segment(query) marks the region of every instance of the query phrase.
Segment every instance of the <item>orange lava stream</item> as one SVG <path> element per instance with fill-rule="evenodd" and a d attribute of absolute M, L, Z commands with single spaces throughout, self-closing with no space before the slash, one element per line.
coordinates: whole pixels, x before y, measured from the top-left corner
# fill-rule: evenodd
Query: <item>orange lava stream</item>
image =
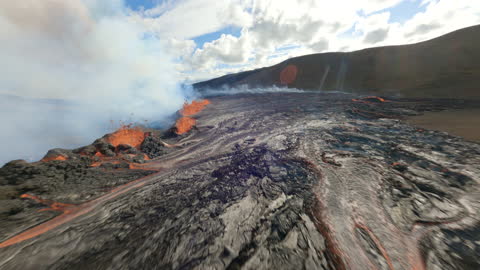
<path fill-rule="evenodd" d="M 196 120 L 192 118 L 188 117 L 180 117 L 182 118 L 178 119 L 175 126 L 176 126 L 176 133 L 178 134 L 182 134 L 186 133 L 191 130 L 194 125 L 195 127 L 196 121 Z"/>
<path fill-rule="evenodd" d="M 175 127 L 176 127 L 176 133 L 178 134 L 182 134 L 186 133 L 191 130 L 194 125 L 195 127 L 196 121 L 196 120 L 187 116 L 191 116 L 196 114 L 204 109 L 210 102 L 210 101 L 206 99 L 204 100 L 198 101 L 194 101 L 193 100 L 191 104 L 185 103 L 183 106 L 182 110 L 180 110 L 180 115 L 184 116 L 177 120 Z"/>
<path fill-rule="evenodd" d="M 78 205 L 73 205 L 54 202 L 46 200 L 27 194 L 22 195 L 21 198 L 27 198 L 32 199 L 44 204 L 49 205 L 49 208 L 43 209 L 41 211 L 53 210 L 63 212 L 60 215 L 39 225 L 35 226 L 0 243 L 0 248 L 4 248 L 36 237 L 49 231 L 76 218 L 84 215 L 90 212 L 103 202 L 110 200 L 124 193 L 142 186 L 146 184 L 151 175 L 133 181 L 115 188 L 106 194 L 94 200 Z M 145 139 L 146 133 L 139 128 L 133 128 L 129 126 L 124 126 L 108 136 L 106 140 L 115 147 L 122 144 L 126 144 L 136 148 L 139 148 Z M 196 114 L 204 109 L 211 102 L 206 99 L 201 101 L 194 101 L 190 104 L 185 103 L 183 109 L 179 112 L 184 116 L 176 122 L 177 133 L 180 134 L 187 132 L 195 125 L 196 120 L 187 116 Z M 159 170 L 149 168 L 143 164 L 129 163 L 129 169 L 146 170 Z M 66 160 L 68 158 L 61 156 L 43 159 L 42 161 L 59 160 Z M 92 163 L 91 167 L 99 167 L 104 161 Z M 99 152 L 94 155 L 103 159 L 108 158 Z M 118 163 L 121 161 L 111 159 L 110 163 Z M 166 144 L 167 147 L 175 147 L 175 145 L 170 145 Z M 150 159 L 145 155 L 145 161 Z"/>
<path fill-rule="evenodd" d="M 90 212 L 102 203 L 112 199 L 131 190 L 138 188 L 146 184 L 150 176 L 146 176 L 115 188 L 106 194 L 92 201 L 80 204 L 81 205 L 74 205 L 52 202 L 45 200 L 39 198 L 31 195 L 25 194 L 20 197 L 25 198 L 29 198 L 44 203 L 51 205 L 48 210 L 62 211 L 62 214 L 37 226 L 31 228 L 6 240 L 6 241 L 0 243 L 0 248 L 4 248 L 36 237 L 72 220 Z"/>
<path fill-rule="evenodd" d="M 64 161 L 68 159 L 68 158 L 64 156 L 58 155 L 59 156 L 47 157 L 43 158 L 41 161 L 41 162 L 58 161 Z"/>
<path fill-rule="evenodd" d="M 367 232 L 380 252 L 382 256 L 386 261 L 389 269 L 391 270 L 395 270 L 394 269 L 392 262 L 385 249 L 379 240 L 368 227 L 362 224 L 357 223 L 356 222 L 355 227 L 363 229 L 366 233 Z"/>
<path fill-rule="evenodd" d="M 24 194 L 20 196 L 22 198 L 26 198 L 31 199 L 45 205 L 47 205 L 50 207 L 48 208 L 47 208 L 39 210 L 40 211 L 51 211 L 49 210 L 64 212 L 68 211 L 68 208 L 73 206 L 75 205 L 61 203 L 55 202 L 49 200 L 45 200 L 35 196 L 28 194 Z"/>
<path fill-rule="evenodd" d="M 376 99 L 380 102 L 384 103 L 385 102 L 391 102 L 380 97 L 374 96 L 367 96 L 369 97 L 365 97 L 358 99 L 352 99 L 352 101 L 357 102 L 369 104 L 373 104 L 375 103 L 365 100 L 368 99 Z"/>
<path fill-rule="evenodd" d="M 191 116 L 196 114 L 201 111 L 209 104 L 210 104 L 210 101 L 206 99 L 198 101 L 192 101 L 191 105 L 185 102 L 182 109 L 180 110 L 180 114 L 183 116 Z"/>

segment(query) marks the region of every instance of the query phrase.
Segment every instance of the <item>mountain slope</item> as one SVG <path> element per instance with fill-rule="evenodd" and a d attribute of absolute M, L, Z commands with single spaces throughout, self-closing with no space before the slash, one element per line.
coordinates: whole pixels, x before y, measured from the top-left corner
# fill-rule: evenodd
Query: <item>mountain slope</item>
<path fill-rule="evenodd" d="M 276 85 L 282 85 L 280 77 L 286 67 L 291 65 L 297 68 L 296 80 L 288 84 L 288 87 L 310 90 L 336 90 L 360 93 L 372 93 L 380 95 L 398 95 L 406 97 L 433 97 L 450 98 L 454 97 L 473 98 L 480 98 L 480 90 L 478 78 L 480 77 L 480 26 L 474 26 L 453 32 L 435 39 L 415 44 L 372 48 L 348 53 L 327 53 L 315 54 L 292 58 L 273 66 L 255 70 L 228 75 L 207 81 L 194 84 L 195 89 L 227 87 L 233 87 L 242 85 L 266 87 Z"/>

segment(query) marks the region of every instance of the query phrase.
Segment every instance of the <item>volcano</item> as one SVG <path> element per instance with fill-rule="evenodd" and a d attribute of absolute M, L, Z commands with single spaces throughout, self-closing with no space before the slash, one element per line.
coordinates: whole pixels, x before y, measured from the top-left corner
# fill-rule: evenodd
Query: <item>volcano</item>
<path fill-rule="evenodd" d="M 455 117 L 476 117 L 480 103 L 478 88 L 480 25 L 454 32 L 430 41 L 411 45 L 375 48 L 355 52 L 319 54 L 293 58 L 274 66 L 221 77 L 193 85 L 201 99 L 185 104 L 176 114 L 175 124 L 165 130 L 138 125 L 125 125 L 88 145 L 75 149 L 51 149 L 39 162 L 11 161 L 0 169 L 0 269 L 307 269 L 352 270 L 375 269 L 397 270 L 452 269 L 480 269 L 480 143 L 452 135 L 471 133 L 466 127 L 454 129 Z M 443 132 L 415 125 L 414 117 L 426 117 L 429 123 L 439 112 Z M 464 126 L 472 125 L 473 121 L 464 121 Z"/>
<path fill-rule="evenodd" d="M 480 76 L 480 25 L 455 31 L 431 40 L 415 44 L 372 48 L 351 52 L 335 52 L 314 54 L 291 58 L 274 66 L 233 74 L 194 84 L 194 87 L 200 91 L 222 88 L 234 88 L 244 86 L 252 88 L 260 87 L 285 86 L 292 88 L 317 91 L 327 91 L 331 90 L 349 92 L 360 94 L 369 94 L 395 96 L 409 98 L 461 98 L 480 99 L 480 91 L 477 80 Z"/>
<path fill-rule="evenodd" d="M 169 130 L 154 130 L 142 127 L 126 126 L 84 147 L 72 150 L 53 149 L 39 162 L 12 161 L 0 169 L 1 220 L 0 233 L 0 269 L 6 269 L 354 269 L 479 269 L 480 227 L 478 220 L 480 208 L 480 145 L 445 133 L 418 128 L 403 122 L 404 118 L 423 113 L 449 109 L 478 107 L 478 101 L 459 99 L 414 99 L 357 95 L 356 93 L 286 92 L 217 96 L 185 105 L 176 124 Z M 187 116 L 194 121 L 186 128 L 181 130 L 179 122 Z"/>

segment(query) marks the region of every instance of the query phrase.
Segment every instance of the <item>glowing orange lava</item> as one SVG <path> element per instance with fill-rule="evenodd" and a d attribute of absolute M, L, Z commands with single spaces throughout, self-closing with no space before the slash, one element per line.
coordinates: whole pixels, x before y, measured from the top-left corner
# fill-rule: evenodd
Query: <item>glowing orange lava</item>
<path fill-rule="evenodd" d="M 31 199 L 45 205 L 47 205 L 50 207 L 48 208 L 47 208 L 39 210 L 40 211 L 50 211 L 50 210 L 54 211 L 67 212 L 69 207 L 73 207 L 75 205 L 61 203 L 55 202 L 49 200 L 45 200 L 35 196 L 28 194 L 24 194 L 20 196 L 22 198 L 26 198 Z"/>
<path fill-rule="evenodd" d="M 355 227 L 363 229 L 369 236 L 373 241 L 373 242 L 377 248 L 380 252 L 381 255 L 385 260 L 390 270 L 394 270 L 394 268 L 392 262 L 385 249 L 378 238 L 376 236 L 368 227 L 362 224 L 357 223 L 356 222 Z"/>
<path fill-rule="evenodd" d="M 378 101 L 383 103 L 384 102 L 391 102 L 389 101 L 388 101 L 383 98 L 375 96 L 367 96 L 369 97 L 365 97 L 358 99 L 352 99 L 353 102 L 357 102 L 369 104 L 375 104 L 372 102 L 367 100 L 370 99 L 374 99 Z"/>
<path fill-rule="evenodd" d="M 210 104 L 210 101 L 206 99 L 198 101 L 192 101 L 192 104 L 184 103 L 183 107 L 180 111 L 180 114 L 184 116 L 191 116 L 196 114 L 201 111 L 209 104 Z"/>
<path fill-rule="evenodd" d="M 31 228 L 10 238 L 5 241 L 0 243 L 0 248 L 4 248 L 36 237 L 72 220 L 78 217 L 86 214 L 102 203 L 112 199 L 131 190 L 138 188 L 146 184 L 151 178 L 151 177 L 153 175 L 141 178 L 115 188 L 106 194 L 94 200 L 78 205 L 72 205 L 47 201 L 31 195 L 25 194 L 20 197 L 25 198 L 29 198 L 50 205 L 50 208 L 44 210 L 54 210 L 63 212 L 62 214 L 37 226 Z"/>
<path fill-rule="evenodd" d="M 194 125 L 195 127 L 196 121 L 196 120 L 187 116 L 191 116 L 196 114 L 201 111 L 209 104 L 210 104 L 210 101 L 205 99 L 206 100 L 196 101 L 192 101 L 192 103 L 191 104 L 185 103 L 182 110 L 180 110 L 180 114 L 184 116 L 179 119 L 178 119 L 175 126 L 176 128 L 176 133 L 178 134 L 182 134 L 186 133 L 191 130 Z"/>
<path fill-rule="evenodd" d="M 296 81 L 298 70 L 297 66 L 293 65 L 289 65 L 283 69 L 280 74 L 280 80 L 281 84 L 286 85 L 288 85 Z"/>
<path fill-rule="evenodd" d="M 104 155 L 100 152 L 96 152 L 94 156 L 99 157 L 107 157 Z"/>
<path fill-rule="evenodd" d="M 156 171 L 160 171 L 157 169 L 150 168 L 145 166 L 145 164 L 135 163 L 129 163 L 129 169 L 134 170 L 139 170 Z"/>
<path fill-rule="evenodd" d="M 188 117 L 182 117 L 176 121 L 176 133 L 179 134 L 183 134 L 191 130 L 192 127 L 196 124 L 196 120 L 192 118 Z"/>
<path fill-rule="evenodd" d="M 138 179 L 115 188 L 106 194 L 92 201 L 77 205 L 72 205 L 48 201 L 31 195 L 25 194 L 20 197 L 27 198 L 35 200 L 41 203 L 49 205 L 49 207 L 40 211 L 54 210 L 63 212 L 62 214 L 37 226 L 31 228 L 10 238 L 5 241 L 0 243 L 0 248 L 7 247 L 38 236 L 51 230 L 91 211 L 100 204 L 116 197 L 130 190 L 138 188 L 145 185 L 152 175 Z M 120 128 L 120 129 L 106 137 L 107 142 L 116 147 L 122 144 L 133 146 L 131 147 L 139 148 L 148 134 L 137 128 L 128 125 Z M 184 116 L 176 122 L 177 133 L 181 134 L 186 132 L 192 128 L 195 124 L 196 120 L 187 116 L 193 115 L 204 109 L 206 105 L 211 104 L 207 99 L 200 101 L 194 101 L 190 104 L 185 104 L 180 113 Z M 96 168 L 105 162 L 116 164 L 122 162 L 118 159 L 108 157 L 97 151 L 94 155 L 102 160 L 89 165 Z M 159 169 L 150 168 L 143 164 L 133 163 L 129 162 L 129 169 L 155 171 L 159 171 Z M 67 160 L 64 156 L 53 157 L 53 160 Z M 168 147 L 176 147 L 176 145 L 170 145 L 163 143 Z M 145 160 L 149 160 L 148 156 L 144 155 Z"/>
<path fill-rule="evenodd" d="M 57 155 L 59 156 L 47 157 L 43 158 L 41 161 L 41 162 L 58 161 L 65 161 L 69 158 L 61 155 Z"/>
<path fill-rule="evenodd" d="M 145 132 L 143 132 L 140 128 L 127 126 L 124 126 L 119 129 L 113 133 L 108 136 L 107 137 L 107 142 L 111 144 L 116 147 L 121 144 L 124 144 L 129 145 L 138 149 L 143 142 L 145 138 Z"/>

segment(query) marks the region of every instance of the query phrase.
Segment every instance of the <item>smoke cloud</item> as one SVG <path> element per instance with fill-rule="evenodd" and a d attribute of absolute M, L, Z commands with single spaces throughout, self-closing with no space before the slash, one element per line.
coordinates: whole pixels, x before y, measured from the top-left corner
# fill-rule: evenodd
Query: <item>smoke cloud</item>
<path fill-rule="evenodd" d="M 0 118 L 3 127 L 1 132 L 0 165 L 12 159 L 26 159 L 31 161 L 40 159 L 48 149 L 59 147 L 69 148 L 87 144 L 112 129 L 109 121 L 154 121 L 167 117 L 180 108 L 187 94 L 178 84 L 173 62 L 162 48 L 162 41 L 131 20 L 122 0 L 97 1 L 93 0 L 22 0 L 22 1 L 0 1 L 0 90 Z"/>

